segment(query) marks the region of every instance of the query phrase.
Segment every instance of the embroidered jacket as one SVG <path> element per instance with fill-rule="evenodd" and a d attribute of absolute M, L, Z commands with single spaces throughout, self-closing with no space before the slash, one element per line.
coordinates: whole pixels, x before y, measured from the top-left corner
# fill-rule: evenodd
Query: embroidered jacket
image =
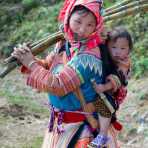
<path fill-rule="evenodd" d="M 36 63 L 31 67 L 29 75 L 28 74 L 27 84 L 34 88 L 39 89 L 37 90 L 49 92 L 49 100 L 52 105 L 61 110 L 77 110 L 81 108 L 81 107 L 78 97 L 77 99 L 74 93 L 75 89 L 80 86 L 80 88 L 83 94 L 86 101 L 86 102 L 90 102 L 95 100 L 97 95 L 93 88 L 91 83 L 91 79 L 95 79 L 97 83 L 102 83 L 102 62 L 99 54 L 97 52 L 97 54 L 91 51 L 82 51 L 84 52 L 80 52 L 75 56 L 65 65 L 62 62 L 62 56 L 60 57 L 57 55 L 52 62 L 51 66 L 46 69 L 42 64 Z M 51 61 L 48 59 L 47 57 L 48 61 Z M 45 63 L 47 62 L 43 62 L 41 63 Z M 99 56 L 94 56 L 97 55 Z M 50 68 L 50 73 L 49 71 Z"/>

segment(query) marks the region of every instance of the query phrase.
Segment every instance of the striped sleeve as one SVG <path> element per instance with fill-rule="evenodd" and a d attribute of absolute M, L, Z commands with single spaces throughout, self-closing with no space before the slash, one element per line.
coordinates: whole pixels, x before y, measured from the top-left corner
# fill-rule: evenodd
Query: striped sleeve
<path fill-rule="evenodd" d="M 35 88 L 41 91 L 44 91 L 52 93 L 58 96 L 63 96 L 76 89 L 80 84 L 81 83 L 79 77 L 75 71 L 75 70 L 68 66 L 65 66 L 63 70 L 58 74 L 52 74 L 47 70 L 43 67 L 36 63 L 31 67 L 30 71 L 32 72 L 28 75 L 27 81 L 27 85 L 32 86 L 30 87 Z"/>
<path fill-rule="evenodd" d="M 52 63 L 56 56 L 56 55 L 53 51 L 51 52 L 50 53 L 46 58 L 47 59 L 42 59 L 34 58 L 37 60 L 38 64 L 42 66 L 47 69 L 49 69 L 51 67 Z"/>

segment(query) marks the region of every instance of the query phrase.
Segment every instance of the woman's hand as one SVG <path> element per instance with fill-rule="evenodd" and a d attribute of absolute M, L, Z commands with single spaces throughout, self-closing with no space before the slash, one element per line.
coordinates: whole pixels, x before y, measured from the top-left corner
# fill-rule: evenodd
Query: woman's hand
<path fill-rule="evenodd" d="M 34 60 L 35 62 L 34 57 L 30 49 L 27 45 L 26 43 L 21 44 L 23 45 L 18 45 L 18 47 L 15 47 L 13 53 L 10 55 L 12 56 L 16 58 L 17 58 L 18 61 L 24 65 L 24 66 L 29 67 L 29 64 L 33 62 Z"/>

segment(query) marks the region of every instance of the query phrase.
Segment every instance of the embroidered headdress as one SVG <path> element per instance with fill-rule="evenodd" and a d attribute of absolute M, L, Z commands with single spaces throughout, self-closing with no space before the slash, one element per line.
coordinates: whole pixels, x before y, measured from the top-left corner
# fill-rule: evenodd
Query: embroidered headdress
<path fill-rule="evenodd" d="M 101 14 L 102 2 L 103 4 L 102 0 L 67 0 L 64 2 L 64 6 L 61 11 L 59 15 L 59 20 L 63 23 L 64 27 L 64 32 L 66 37 L 71 44 L 72 45 L 76 40 L 74 36 L 74 34 L 71 30 L 69 26 L 69 19 L 73 11 L 76 6 L 82 6 L 89 10 L 96 17 L 97 27 L 96 25 L 96 30 L 89 36 L 85 42 L 85 45 L 87 49 L 89 49 L 94 48 L 100 44 L 101 40 L 100 36 L 100 32 L 102 32 L 103 26 L 103 16 L 102 18 Z M 80 40 L 79 42 L 81 42 Z"/>

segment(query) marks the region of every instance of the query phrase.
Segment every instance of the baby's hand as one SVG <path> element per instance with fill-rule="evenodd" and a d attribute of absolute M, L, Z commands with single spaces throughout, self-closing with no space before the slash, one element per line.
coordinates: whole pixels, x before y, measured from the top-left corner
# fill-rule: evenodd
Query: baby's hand
<path fill-rule="evenodd" d="M 105 87 L 104 89 L 104 84 L 97 84 L 95 81 L 91 82 L 93 83 L 93 87 L 97 93 L 103 93 L 105 90 L 104 91 Z"/>

